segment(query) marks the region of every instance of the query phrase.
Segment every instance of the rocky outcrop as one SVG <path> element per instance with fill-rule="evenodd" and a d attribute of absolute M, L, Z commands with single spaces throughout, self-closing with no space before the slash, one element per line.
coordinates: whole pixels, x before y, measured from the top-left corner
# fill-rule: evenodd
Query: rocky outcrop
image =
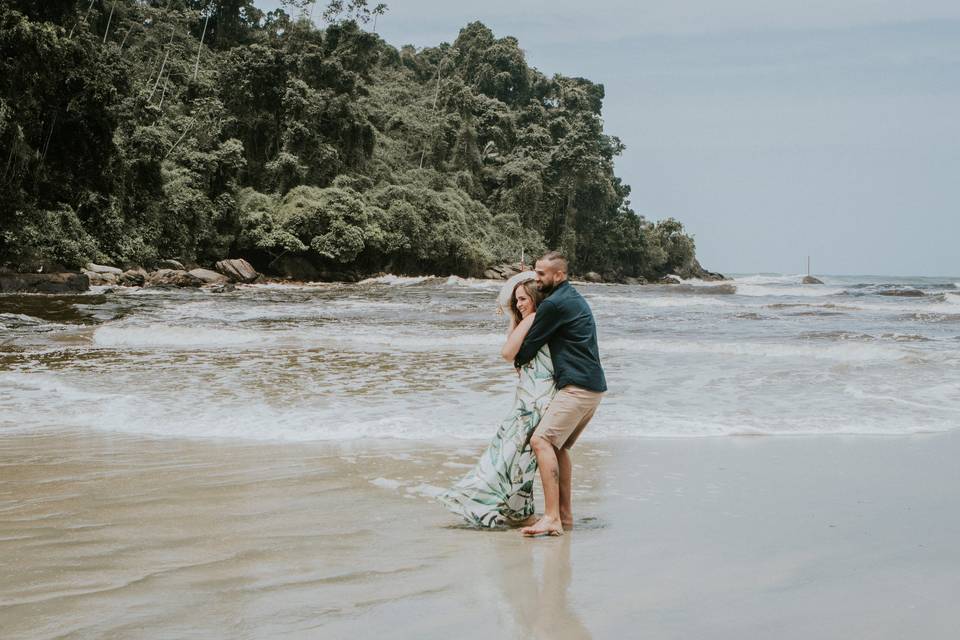
<path fill-rule="evenodd" d="M 123 272 L 118 280 L 118 284 L 125 286 L 138 287 L 144 285 L 149 274 L 141 267 L 137 267 Z"/>
<path fill-rule="evenodd" d="M 198 287 L 202 285 L 203 281 L 185 270 L 161 269 L 155 272 L 150 273 L 146 280 L 146 286 L 151 287 L 176 287 L 180 288 L 189 287 Z"/>
<path fill-rule="evenodd" d="M 87 263 L 83 270 L 99 274 L 111 274 L 119 277 L 124 271 L 115 267 L 93 264 L 95 263 Z"/>
<path fill-rule="evenodd" d="M 228 277 L 215 271 L 201 268 L 197 268 L 189 271 L 188 273 L 202 281 L 203 284 L 222 284 L 231 281 Z"/>
<path fill-rule="evenodd" d="M 81 272 L 87 276 L 91 286 L 106 286 L 118 284 L 118 276 L 111 272 L 101 272 L 89 270 L 85 270 Z"/>
<path fill-rule="evenodd" d="M 812 275 L 808 275 L 803 277 L 802 284 L 823 284 L 823 282 L 815 277 L 811 276 Z"/>
<path fill-rule="evenodd" d="M 722 274 L 708 271 L 702 267 L 697 259 L 693 258 L 689 263 L 676 271 L 676 275 L 683 279 L 698 279 L 706 281 L 721 281 L 730 279 Z"/>
<path fill-rule="evenodd" d="M 604 283 L 604 278 L 600 274 L 596 272 L 591 271 L 584 274 L 583 278 L 586 282 L 593 283 Z"/>
<path fill-rule="evenodd" d="M 531 267 L 518 263 L 504 263 L 492 266 L 485 270 L 483 274 L 484 278 L 491 279 L 505 280 L 510 278 L 523 270 L 529 270 Z"/>
<path fill-rule="evenodd" d="M 260 276 L 250 263 L 243 259 L 229 259 L 217 262 L 215 267 L 218 272 L 229 278 L 232 282 L 247 283 L 254 282 Z"/>
<path fill-rule="evenodd" d="M 81 273 L 62 272 L 58 273 L 0 273 L 0 293 L 44 293 L 57 294 L 83 292 L 89 290 L 90 282 L 88 276 Z"/>
<path fill-rule="evenodd" d="M 162 268 L 149 272 L 140 266 L 134 266 L 125 271 L 112 267 L 88 263 L 82 273 L 86 281 L 82 289 L 66 289 L 71 291 L 88 289 L 92 285 L 96 286 L 159 287 L 180 287 L 220 286 L 222 291 L 228 291 L 233 289 L 223 287 L 231 283 L 231 278 L 224 274 L 208 269 L 198 267 L 190 270 L 169 268 Z M 245 260 L 228 260 L 217 264 L 227 263 L 227 268 L 233 268 L 237 281 L 250 281 L 260 276 Z M 180 261 L 166 260 L 161 263 L 181 265 Z M 43 274 L 49 276 L 62 274 Z"/>

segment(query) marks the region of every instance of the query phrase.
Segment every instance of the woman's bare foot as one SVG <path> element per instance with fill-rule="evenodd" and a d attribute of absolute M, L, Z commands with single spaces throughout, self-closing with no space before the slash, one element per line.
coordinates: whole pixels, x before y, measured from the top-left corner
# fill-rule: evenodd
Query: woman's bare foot
<path fill-rule="evenodd" d="M 537 536 L 561 536 L 564 532 L 561 522 L 557 519 L 544 516 L 533 525 L 520 529 L 524 536 L 532 537 Z"/>

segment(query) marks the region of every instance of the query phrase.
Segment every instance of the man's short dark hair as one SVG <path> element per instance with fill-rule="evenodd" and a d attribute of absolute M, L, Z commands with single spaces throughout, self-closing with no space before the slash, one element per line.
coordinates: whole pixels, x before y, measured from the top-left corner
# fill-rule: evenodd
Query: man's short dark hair
<path fill-rule="evenodd" d="M 568 260 L 564 254 L 558 251 L 549 251 L 539 258 L 541 260 L 560 263 L 560 268 L 564 273 L 568 273 Z"/>

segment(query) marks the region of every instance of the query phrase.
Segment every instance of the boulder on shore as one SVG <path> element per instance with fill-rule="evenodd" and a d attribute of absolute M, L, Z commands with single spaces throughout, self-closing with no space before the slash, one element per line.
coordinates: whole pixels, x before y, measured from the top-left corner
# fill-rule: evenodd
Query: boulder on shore
<path fill-rule="evenodd" d="M 491 266 L 483 272 L 483 277 L 489 279 L 494 279 L 505 280 L 524 270 L 530 270 L 532 267 L 518 263 L 505 263 Z"/>
<path fill-rule="evenodd" d="M 184 270 L 161 269 L 150 274 L 146 281 L 146 286 L 154 287 L 158 286 L 177 287 L 198 287 L 202 285 L 203 281 L 188 272 Z"/>
<path fill-rule="evenodd" d="M 118 276 L 111 272 L 99 272 L 87 270 L 83 270 L 82 273 L 88 277 L 90 286 L 106 286 L 113 285 L 118 283 Z"/>
<path fill-rule="evenodd" d="M 234 282 L 249 283 L 254 281 L 260 276 L 250 263 L 243 259 L 226 259 L 216 263 L 215 268 L 218 272 L 226 276 Z"/>
<path fill-rule="evenodd" d="M 197 268 L 189 271 L 189 274 L 201 280 L 205 284 L 222 284 L 231 281 L 228 277 L 215 271 L 201 268 Z"/>
<path fill-rule="evenodd" d="M 677 275 L 683 279 L 698 279 L 706 281 L 723 281 L 729 279 L 722 274 L 704 269 L 697 259 L 694 257 L 685 265 L 677 271 Z"/>
<path fill-rule="evenodd" d="M 84 270 L 100 274 L 111 274 L 115 276 L 120 276 L 124 271 L 115 267 L 93 264 L 95 263 L 87 263 L 84 268 Z"/>
<path fill-rule="evenodd" d="M 815 277 L 811 276 L 812 275 L 808 275 L 803 277 L 802 284 L 823 284 L 823 282 Z"/>
<path fill-rule="evenodd" d="M 125 286 L 142 286 L 144 285 L 149 274 L 141 267 L 136 267 L 136 268 L 125 271 L 118 280 L 118 284 Z"/>
<path fill-rule="evenodd" d="M 682 278 L 675 274 L 669 274 L 664 276 L 657 281 L 657 284 L 661 284 L 672 285 L 678 284 L 682 282 Z"/>
<path fill-rule="evenodd" d="M 89 290 L 90 282 L 88 276 L 81 273 L 62 272 L 58 273 L 0 273 L 0 293 L 44 293 L 57 294 L 83 292 Z"/>
<path fill-rule="evenodd" d="M 600 274 L 596 272 L 591 271 L 586 273 L 583 277 L 586 282 L 593 283 L 604 283 L 604 278 Z"/>

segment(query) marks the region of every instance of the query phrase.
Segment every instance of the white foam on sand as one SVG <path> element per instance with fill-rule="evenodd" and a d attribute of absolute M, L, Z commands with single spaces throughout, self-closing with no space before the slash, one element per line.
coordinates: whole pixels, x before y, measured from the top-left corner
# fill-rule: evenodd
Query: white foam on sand
<path fill-rule="evenodd" d="M 44 432 L 79 429 L 164 437 L 299 442 L 374 439 L 444 442 L 454 455 L 475 455 L 477 451 L 455 446 L 457 441 L 481 443 L 490 438 L 509 403 L 506 394 L 488 408 L 487 413 L 464 420 L 449 419 L 463 410 L 458 401 L 432 398 L 430 406 L 417 405 L 369 407 L 305 395 L 302 402 L 271 402 L 258 393 L 236 395 L 189 385 L 178 389 L 166 384 L 140 388 L 124 385 L 109 389 L 79 388 L 55 373 L 0 373 L 0 387 L 12 392 L 0 396 L 0 432 Z M 606 399 L 600 416 L 590 425 L 591 440 L 645 437 L 710 437 L 735 435 L 882 434 L 888 435 L 953 429 L 960 408 L 947 385 L 926 395 L 900 398 L 872 389 L 858 393 L 854 387 L 839 390 L 819 406 L 821 412 L 805 411 L 783 414 L 774 406 L 755 414 L 732 412 L 723 406 L 724 396 L 703 399 L 714 409 L 706 414 L 697 397 L 687 395 L 686 387 L 667 393 L 674 398 L 695 398 L 688 402 L 636 402 L 632 394 Z M 904 414 L 923 410 L 927 417 L 923 420 L 903 420 L 889 411 L 857 413 L 862 404 L 887 406 Z M 401 485 L 382 477 L 373 483 L 392 491 Z M 846 409 L 845 403 L 861 403 Z"/>

